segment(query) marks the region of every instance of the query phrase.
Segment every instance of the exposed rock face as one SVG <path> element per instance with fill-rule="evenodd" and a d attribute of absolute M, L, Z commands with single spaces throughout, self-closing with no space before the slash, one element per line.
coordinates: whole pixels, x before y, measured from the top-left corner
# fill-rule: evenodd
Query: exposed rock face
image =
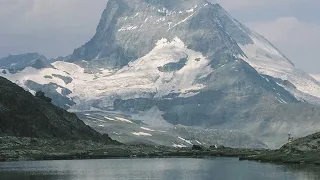
<path fill-rule="evenodd" d="M 67 96 L 72 93 L 70 90 L 64 87 L 58 85 L 54 83 L 44 84 L 45 85 L 39 84 L 30 80 L 28 80 L 25 82 L 25 86 L 29 89 L 36 92 L 41 91 L 45 93 L 45 95 L 52 99 L 52 103 L 57 106 L 65 109 L 69 109 L 72 106 L 76 104 L 69 98 Z M 60 91 L 59 93 L 57 90 L 58 88 Z"/>
<path fill-rule="evenodd" d="M 205 55 L 211 57 L 216 57 L 231 53 L 235 55 L 244 55 L 237 43 L 231 36 L 227 34 L 226 27 L 221 25 L 222 21 L 228 24 L 231 20 L 221 6 L 209 3 L 203 0 L 163 2 L 138 0 L 133 1 L 125 0 L 110 0 L 103 14 L 95 35 L 90 41 L 81 47 L 75 50 L 69 61 L 71 62 L 83 60 L 93 61 L 92 63 L 100 63 L 105 64 L 109 67 L 122 67 L 126 65 L 130 62 L 146 55 L 154 48 L 157 41 L 163 38 L 172 39 L 177 36 L 184 42 L 188 48 L 201 52 Z M 246 36 L 238 30 L 237 32 L 241 41 L 250 42 L 250 38 Z M 230 29 L 235 28 L 231 25 Z"/>
<path fill-rule="evenodd" d="M 66 140 L 88 140 L 103 141 L 113 143 L 113 141 L 106 135 L 102 135 L 95 131 L 78 119 L 76 115 L 68 112 L 53 105 L 48 101 L 42 98 L 36 97 L 26 91 L 20 87 L 1 77 L 0 78 L 0 135 L 42 138 L 54 138 Z M 43 95 L 43 93 L 37 93 Z"/>
<path fill-rule="evenodd" d="M 45 93 L 41 91 L 37 91 L 39 92 L 36 92 L 35 97 L 37 97 L 46 101 L 50 103 L 51 103 L 52 99 L 45 96 Z"/>

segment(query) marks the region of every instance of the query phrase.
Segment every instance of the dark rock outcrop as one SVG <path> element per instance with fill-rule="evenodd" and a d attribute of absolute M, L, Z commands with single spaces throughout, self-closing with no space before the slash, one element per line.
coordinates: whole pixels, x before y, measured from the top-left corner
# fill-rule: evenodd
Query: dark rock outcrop
<path fill-rule="evenodd" d="M 192 147 L 192 151 L 193 150 L 201 151 L 205 149 L 202 147 L 203 146 L 198 145 L 193 145 Z"/>
<path fill-rule="evenodd" d="M 5 79 L 0 76 L 0 136 L 11 136 L 26 137 L 43 138 L 52 139 L 50 138 L 65 140 L 84 140 L 103 141 L 107 143 L 116 143 L 106 135 L 102 135 L 89 127 L 74 114 L 68 112 L 51 104 L 48 98 L 45 97 L 43 92 L 38 92 L 36 97 L 26 91 L 22 88 Z"/>
<path fill-rule="evenodd" d="M 50 103 L 51 103 L 52 99 L 48 97 L 46 97 L 44 92 L 40 91 L 38 91 L 37 93 L 36 91 L 35 97 L 37 97 L 46 101 Z"/>
<path fill-rule="evenodd" d="M 25 86 L 32 90 L 36 92 L 40 91 L 44 93 L 47 97 L 52 99 L 52 103 L 57 106 L 65 109 L 69 109 L 71 106 L 75 104 L 72 100 L 66 96 L 72 93 L 69 89 L 68 89 L 58 85 L 54 83 L 51 83 L 42 85 L 30 80 L 28 80 L 25 82 Z M 59 87 L 61 90 L 61 92 L 56 91 Z"/>

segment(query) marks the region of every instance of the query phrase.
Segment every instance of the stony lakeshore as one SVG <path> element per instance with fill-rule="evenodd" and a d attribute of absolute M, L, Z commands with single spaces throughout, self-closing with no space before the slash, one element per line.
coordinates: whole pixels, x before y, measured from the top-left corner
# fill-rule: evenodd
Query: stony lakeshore
<path fill-rule="evenodd" d="M 219 156 L 236 157 L 241 157 L 253 155 L 258 155 L 266 150 L 258 150 L 236 149 L 221 147 L 216 147 L 206 148 L 199 146 L 195 146 L 191 148 L 174 148 L 161 146 L 145 145 L 130 145 L 116 144 L 112 145 L 98 142 L 83 140 L 72 141 L 50 140 L 31 138 L 3 137 L 0 140 L 1 143 L 0 148 L 0 161 L 9 161 L 32 160 L 53 160 L 76 159 L 96 159 L 119 158 L 150 158 L 155 157 L 155 158 L 184 157 L 215 157 Z"/>
<path fill-rule="evenodd" d="M 111 145 L 100 142 L 89 141 L 85 140 L 79 140 L 75 141 L 71 140 L 67 141 L 55 140 L 50 140 L 31 138 L 3 137 L 0 138 L 0 161 L 14 161 L 37 160 L 58 160 L 81 159 L 98 159 L 121 158 L 165 158 L 180 157 L 201 158 L 224 157 L 236 157 L 240 160 L 252 160 L 262 162 L 301 164 L 311 164 L 320 165 L 320 161 L 319 142 L 317 138 L 320 133 L 319 133 L 296 140 L 294 143 L 285 145 L 281 148 L 277 150 L 268 150 L 262 149 L 258 150 L 250 149 L 239 149 L 223 147 L 224 146 L 217 147 L 213 146 L 209 147 L 203 147 L 195 145 L 191 148 L 174 148 L 161 146 L 145 145 L 133 145 L 115 144 Z"/>
<path fill-rule="evenodd" d="M 316 133 L 296 140 L 292 143 L 289 143 L 283 146 L 279 149 L 278 150 L 262 152 L 261 154 L 248 155 L 241 158 L 242 159 L 251 160 L 255 160 L 265 162 L 289 163 L 302 164 L 313 164 L 320 165 L 320 133 Z"/>
<path fill-rule="evenodd" d="M 238 149 L 223 147 L 213 147 L 215 146 L 208 147 L 194 146 L 191 148 L 173 148 L 161 146 L 145 145 L 122 145 L 124 144 L 112 145 L 98 142 L 83 140 L 72 141 L 50 140 L 32 138 L 0 137 L 0 161 L 13 161 L 36 160 L 56 160 L 79 159 L 98 159 L 121 158 L 160 158 L 183 157 L 200 158 L 223 157 L 236 157 L 240 160 L 251 160 L 264 162 L 285 163 L 298 163 L 315 164 L 320 165 L 320 154 L 317 150 L 311 151 L 307 149 L 304 151 L 299 150 L 296 145 L 292 144 L 283 146 L 280 150 L 264 150 L 242 149 Z"/>

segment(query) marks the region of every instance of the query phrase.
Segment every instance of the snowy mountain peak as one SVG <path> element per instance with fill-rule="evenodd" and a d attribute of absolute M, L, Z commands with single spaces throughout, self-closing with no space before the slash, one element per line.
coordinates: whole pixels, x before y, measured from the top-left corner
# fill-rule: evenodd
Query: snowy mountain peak
<path fill-rule="evenodd" d="M 243 55 L 242 51 L 225 27 L 225 19 L 230 17 L 226 13 L 219 5 L 211 4 L 206 1 L 200 0 L 184 1 L 186 0 L 174 1 L 150 1 L 146 0 L 126 1 L 121 1 L 109 1 L 107 7 L 104 11 L 96 33 L 90 41 L 81 47 L 75 50 L 69 61 L 74 62 L 82 60 L 91 61 L 92 64 L 98 64 L 106 67 L 117 68 L 125 66 L 128 62 L 133 61 L 145 55 L 153 49 L 157 41 L 163 38 L 171 40 L 175 37 L 179 37 L 190 48 L 201 52 L 208 56 L 212 56 L 225 50 L 228 54 Z M 178 2 L 183 1 L 183 3 Z"/>
<path fill-rule="evenodd" d="M 296 87 L 290 90 L 298 99 L 305 99 L 300 92 L 308 94 L 315 97 L 320 97 L 320 87 L 318 83 L 307 74 L 296 68 L 292 62 L 264 37 L 246 27 L 228 14 L 219 4 L 210 3 L 203 0 L 132 0 L 111 0 L 104 11 L 96 33 L 90 41 L 81 47 L 75 50 L 68 61 L 75 62 L 92 71 L 96 72 L 96 69 L 103 67 L 109 69 L 119 69 L 140 58 L 145 56 L 155 48 L 157 42 L 162 39 L 166 39 L 170 41 L 177 37 L 190 49 L 201 53 L 209 59 L 222 59 L 227 57 L 231 60 L 239 58 L 247 62 L 261 74 L 270 76 L 283 81 L 287 80 Z M 78 62 L 83 60 L 87 60 L 86 65 Z"/>

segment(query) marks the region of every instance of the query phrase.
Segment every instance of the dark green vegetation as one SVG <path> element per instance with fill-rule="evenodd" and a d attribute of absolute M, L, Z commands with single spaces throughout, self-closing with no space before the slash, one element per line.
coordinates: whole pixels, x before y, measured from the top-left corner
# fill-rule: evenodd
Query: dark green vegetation
<path fill-rule="evenodd" d="M 115 143 L 106 135 L 102 135 L 83 123 L 76 115 L 68 112 L 51 104 L 49 99 L 44 97 L 44 94 L 38 92 L 36 97 L 15 84 L 1 77 L 0 78 L 0 136 L 10 136 L 25 137 L 54 139 L 67 140 L 85 140 L 102 141 L 108 143 Z"/>

